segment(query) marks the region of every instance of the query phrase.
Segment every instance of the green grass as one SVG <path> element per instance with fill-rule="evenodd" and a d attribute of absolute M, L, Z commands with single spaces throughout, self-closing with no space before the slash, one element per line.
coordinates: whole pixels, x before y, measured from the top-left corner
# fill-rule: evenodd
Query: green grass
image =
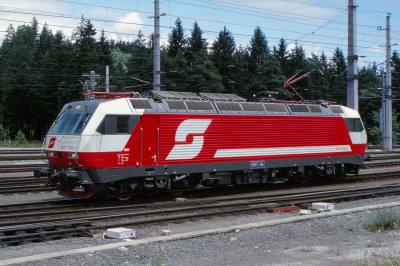
<path fill-rule="evenodd" d="M 299 250 L 302 252 L 311 252 L 314 250 L 308 247 L 303 247 Z"/>
<path fill-rule="evenodd" d="M 39 147 L 41 148 L 43 144 L 42 142 L 38 141 L 28 141 L 24 142 L 16 141 L 11 140 L 13 141 L 0 141 L 0 147 L 37 147 L 35 148 Z"/>
<path fill-rule="evenodd" d="M 400 223 L 400 214 L 397 212 L 393 210 L 388 210 L 385 209 L 374 212 L 364 224 L 365 228 L 371 231 L 382 232 L 380 231 L 396 229 L 397 227 Z"/>
<path fill-rule="evenodd" d="M 157 259 L 153 262 L 152 262 L 151 266 L 162 266 L 166 263 L 161 259 Z"/>

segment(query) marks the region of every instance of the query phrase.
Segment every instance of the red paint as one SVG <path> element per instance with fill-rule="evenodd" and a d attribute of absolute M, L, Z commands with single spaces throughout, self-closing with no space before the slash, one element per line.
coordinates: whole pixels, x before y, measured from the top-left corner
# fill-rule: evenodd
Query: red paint
<path fill-rule="evenodd" d="M 59 189 L 58 194 L 65 197 L 78 198 L 86 199 L 90 197 L 94 194 L 93 186 L 91 185 L 85 185 L 85 189 L 84 192 L 74 191 L 73 191 L 69 189 L 65 190 Z M 70 186 L 70 182 L 69 184 L 67 181 L 66 186 Z"/>
<path fill-rule="evenodd" d="M 56 139 L 56 137 L 52 137 L 49 142 L 49 144 L 48 148 L 50 149 L 54 147 Z"/>
<path fill-rule="evenodd" d="M 157 164 L 158 160 L 158 149 L 159 145 L 158 140 L 158 128 L 159 124 L 158 117 L 152 116 L 143 116 L 142 120 L 143 126 L 143 152 L 142 157 L 143 165 L 153 165 Z"/>
<path fill-rule="evenodd" d="M 365 154 L 366 144 L 352 144 L 348 131 L 343 118 L 338 116 L 286 116 L 254 115 L 188 114 L 164 114 L 143 114 L 126 145 L 129 151 L 88 153 L 83 151 L 79 152 L 79 163 L 84 168 L 98 168 L 125 167 L 163 165 L 226 162 L 302 158 L 337 156 Z M 194 159 L 176 160 L 165 160 L 176 143 L 175 137 L 178 126 L 187 119 L 213 119 L 204 134 L 204 144 L 199 154 Z M 213 158 L 218 149 L 238 149 L 311 146 L 329 146 L 332 145 L 350 145 L 352 152 L 308 154 L 261 156 L 234 158 Z M 73 167 L 79 167 L 74 159 L 47 157 L 52 165 L 67 166 L 70 161 Z M 118 159 L 118 154 L 123 154 L 129 158 L 121 164 Z M 186 139 L 187 144 L 192 143 L 194 134 L 189 134 Z M 153 162 L 156 155 L 156 163 Z"/>
<path fill-rule="evenodd" d="M 297 210 L 300 208 L 297 206 L 289 206 L 291 207 L 286 207 L 274 208 L 270 210 L 269 211 L 273 213 L 280 212 L 285 212 L 293 210 Z"/>

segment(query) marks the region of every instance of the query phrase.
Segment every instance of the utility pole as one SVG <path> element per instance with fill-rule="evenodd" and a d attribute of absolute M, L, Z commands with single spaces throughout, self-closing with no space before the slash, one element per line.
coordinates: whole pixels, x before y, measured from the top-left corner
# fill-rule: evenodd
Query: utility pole
<path fill-rule="evenodd" d="M 348 54 L 347 58 L 348 62 L 347 81 L 347 107 L 354 109 L 358 111 L 358 71 L 357 64 L 358 56 L 356 53 L 357 42 L 356 37 L 356 0 L 348 0 Z"/>
<path fill-rule="evenodd" d="M 386 80 L 382 79 L 383 86 L 382 87 L 381 94 L 382 92 L 382 121 L 381 119 L 382 127 L 382 145 L 385 146 L 386 146 L 385 142 L 386 130 L 386 119 L 385 121 L 386 113 L 386 107 L 385 88 L 386 88 L 385 81 Z"/>
<path fill-rule="evenodd" d="M 95 71 L 90 71 L 89 82 L 89 92 L 94 92 L 96 89 L 96 84 L 95 80 L 96 78 Z M 90 95 L 89 98 L 89 100 L 94 100 L 94 95 Z"/>
<path fill-rule="evenodd" d="M 392 102 L 391 79 L 391 54 L 390 31 L 390 18 L 391 14 L 389 12 L 386 17 L 386 75 L 385 94 L 386 102 L 385 109 L 386 107 L 385 118 L 386 130 L 385 139 L 385 143 L 388 150 L 392 152 Z"/>
<path fill-rule="evenodd" d="M 160 71 L 160 38 L 159 17 L 159 0 L 154 0 L 154 58 L 153 89 L 155 91 L 160 91 L 161 84 Z"/>
<path fill-rule="evenodd" d="M 106 66 L 106 92 L 109 92 L 110 83 L 109 82 L 109 66 Z"/>
<path fill-rule="evenodd" d="M 154 36 L 153 34 L 154 42 L 154 58 L 153 79 L 153 90 L 156 91 L 160 91 L 161 86 L 160 67 L 160 16 L 164 16 L 168 13 L 162 12 L 164 13 L 159 14 L 159 0 L 154 0 L 154 16 L 149 16 L 147 17 L 151 19 L 154 18 Z"/>

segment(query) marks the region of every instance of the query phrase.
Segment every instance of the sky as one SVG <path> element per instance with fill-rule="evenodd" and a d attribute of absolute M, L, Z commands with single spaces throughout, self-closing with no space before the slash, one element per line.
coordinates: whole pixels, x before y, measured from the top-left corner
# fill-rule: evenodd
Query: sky
<path fill-rule="evenodd" d="M 236 44 L 244 47 L 248 45 L 255 28 L 259 26 L 265 34 L 270 48 L 277 44 L 280 38 L 284 38 L 291 48 L 297 43 L 303 47 L 309 57 L 312 53 L 319 55 L 324 52 L 329 58 L 337 46 L 347 55 L 347 24 L 348 14 L 347 10 L 348 0 L 342 0 L 317 1 L 307 0 L 160 0 L 160 13 L 167 12 L 167 16 L 161 17 L 160 28 L 162 43 L 166 44 L 168 36 L 177 18 L 181 18 L 185 33 L 189 36 L 195 20 L 204 32 L 204 36 L 210 44 L 214 41 L 218 33 L 225 25 L 235 38 Z M 108 39 L 131 41 L 136 40 L 139 29 L 147 37 L 154 31 L 153 19 L 147 17 L 154 14 L 154 2 L 147 0 L 116 0 L 112 1 L 98 0 L 20 0 L 10 1 L 0 0 L 0 40 L 3 40 L 7 28 L 11 23 L 15 28 L 25 23 L 29 23 L 35 16 L 42 27 L 46 23 L 53 32 L 61 30 L 67 38 L 71 37 L 72 31 L 78 26 L 82 16 L 91 20 L 98 30 L 97 39 L 103 29 Z M 398 46 L 393 45 L 392 50 L 400 50 L 400 0 L 355 0 L 357 6 L 357 53 L 360 57 L 359 66 L 375 62 L 379 64 L 385 61 L 386 49 L 380 46 L 386 44 L 386 17 L 390 11 L 391 35 L 391 44 L 399 42 Z M 378 31 L 376 26 L 381 26 L 383 30 Z"/>

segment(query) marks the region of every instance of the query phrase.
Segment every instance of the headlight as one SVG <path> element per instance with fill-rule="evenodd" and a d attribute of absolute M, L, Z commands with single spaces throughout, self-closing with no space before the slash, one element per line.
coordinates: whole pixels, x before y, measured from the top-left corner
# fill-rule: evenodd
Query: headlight
<path fill-rule="evenodd" d="M 79 159 L 79 155 L 76 153 L 67 153 L 67 158 L 74 159 Z"/>
<path fill-rule="evenodd" d="M 47 153 L 47 157 L 57 157 L 57 156 L 56 152 L 52 151 L 48 151 Z"/>

